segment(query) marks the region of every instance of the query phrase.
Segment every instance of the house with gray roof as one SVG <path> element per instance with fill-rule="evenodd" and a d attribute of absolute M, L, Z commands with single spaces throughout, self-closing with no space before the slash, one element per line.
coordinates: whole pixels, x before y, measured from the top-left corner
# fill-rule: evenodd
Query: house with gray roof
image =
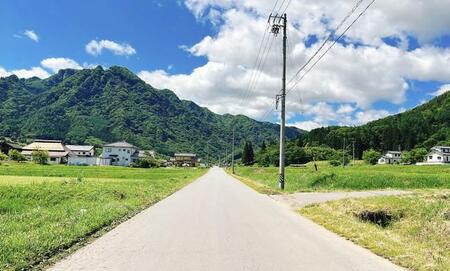
<path fill-rule="evenodd" d="M 101 153 L 99 165 L 103 165 L 124 166 L 129 166 L 133 163 L 137 162 L 139 158 L 139 148 L 129 143 L 124 141 L 123 141 L 113 143 L 104 145 L 102 155 Z"/>
<path fill-rule="evenodd" d="M 450 146 L 436 146 L 432 148 L 430 152 L 427 156 L 427 163 L 430 164 L 450 164 Z"/>

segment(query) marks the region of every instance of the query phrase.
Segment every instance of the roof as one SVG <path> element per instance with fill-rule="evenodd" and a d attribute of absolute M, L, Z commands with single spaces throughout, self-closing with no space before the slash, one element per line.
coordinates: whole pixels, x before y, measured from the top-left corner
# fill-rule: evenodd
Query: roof
<path fill-rule="evenodd" d="M 49 157 L 52 158 L 60 158 L 65 157 L 69 155 L 69 152 L 65 151 L 61 152 L 57 152 L 49 151 Z M 31 156 L 33 151 L 29 150 L 24 150 L 26 151 L 22 151 L 23 156 L 24 155 Z"/>
<path fill-rule="evenodd" d="M 22 148 L 23 147 L 18 144 L 6 141 L 0 141 L 0 145 L 3 144 L 4 144 L 14 149 L 16 149 L 21 150 Z"/>
<path fill-rule="evenodd" d="M 188 157 L 194 157 L 198 156 L 196 154 L 188 153 L 178 153 L 174 155 L 175 157 L 179 156 Z"/>
<path fill-rule="evenodd" d="M 111 144 L 104 145 L 104 147 L 110 147 L 127 148 L 133 148 L 138 149 L 137 147 L 129 143 L 124 141 L 120 141 L 120 142 L 111 143 Z"/>
<path fill-rule="evenodd" d="M 144 158 L 146 155 L 147 152 L 149 155 L 154 157 L 155 155 L 155 151 L 144 150 L 140 150 L 138 153 L 138 155 L 140 158 Z"/>
<path fill-rule="evenodd" d="M 403 153 L 399 151 L 387 151 L 387 153 L 401 154 Z"/>
<path fill-rule="evenodd" d="M 450 146 L 436 146 L 431 149 L 450 149 Z"/>
<path fill-rule="evenodd" d="M 34 141 L 34 142 L 22 148 L 24 151 L 31 150 L 29 151 L 36 150 L 45 150 L 50 152 L 52 151 L 61 152 L 65 152 L 66 150 L 64 146 L 61 141 L 38 140 Z"/>
<path fill-rule="evenodd" d="M 91 151 L 94 147 L 95 146 L 79 145 L 66 145 L 67 148 L 72 151 L 78 151 L 87 152 Z"/>

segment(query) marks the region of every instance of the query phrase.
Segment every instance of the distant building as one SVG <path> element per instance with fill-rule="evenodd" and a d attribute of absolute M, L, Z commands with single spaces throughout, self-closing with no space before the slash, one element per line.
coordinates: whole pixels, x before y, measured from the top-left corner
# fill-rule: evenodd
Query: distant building
<path fill-rule="evenodd" d="M 137 162 L 139 158 L 139 149 L 135 146 L 127 142 L 121 141 L 122 142 L 117 142 L 105 145 L 103 148 L 103 151 L 100 157 L 99 165 L 127 166 L 129 166 L 133 163 Z"/>
<path fill-rule="evenodd" d="M 8 154 L 10 150 L 16 150 L 20 152 L 21 150 L 22 152 L 22 146 L 19 145 L 14 143 L 9 142 L 5 140 L 1 140 L 3 141 L 0 141 L 0 152 L 5 153 L 3 154 Z"/>
<path fill-rule="evenodd" d="M 179 153 L 174 155 L 175 160 L 174 162 L 175 166 L 182 167 L 195 167 L 197 163 L 197 158 L 196 154 L 186 153 Z"/>
<path fill-rule="evenodd" d="M 389 151 L 378 160 L 378 164 L 393 164 L 400 163 L 400 162 L 402 159 L 402 153 L 398 151 Z"/>
<path fill-rule="evenodd" d="M 432 164 L 443 164 L 450 163 L 450 146 L 436 146 L 432 148 L 430 152 L 427 156 L 427 163 Z"/>
<path fill-rule="evenodd" d="M 65 147 L 61 140 L 35 140 L 34 142 L 22 148 L 22 153 L 27 159 L 32 160 L 32 153 L 36 150 L 40 150 L 47 151 L 49 155 L 49 164 L 56 164 L 67 163 L 68 157 L 71 151 Z"/>
<path fill-rule="evenodd" d="M 147 157 L 148 155 L 154 158 L 156 157 L 155 155 L 155 151 L 143 150 L 139 150 L 138 154 L 138 158 L 141 159 L 143 159 Z"/>
<path fill-rule="evenodd" d="M 66 145 L 66 148 L 70 151 L 68 159 L 68 165 L 87 165 L 91 166 L 99 164 L 98 163 L 98 159 L 95 155 L 95 151 L 94 146 L 72 145 Z"/>

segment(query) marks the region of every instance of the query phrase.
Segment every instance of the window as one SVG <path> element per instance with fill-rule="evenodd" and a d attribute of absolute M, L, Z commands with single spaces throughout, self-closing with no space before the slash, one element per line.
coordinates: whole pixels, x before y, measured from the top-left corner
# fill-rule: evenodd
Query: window
<path fill-rule="evenodd" d="M 56 161 L 56 158 L 50 158 L 50 161 L 54 161 L 52 162 Z"/>
<path fill-rule="evenodd" d="M 123 149 L 124 153 L 126 150 L 127 149 Z"/>
<path fill-rule="evenodd" d="M 127 150 L 127 153 L 130 153 L 130 150 Z"/>
<path fill-rule="evenodd" d="M 429 156 L 429 159 L 432 160 L 433 158 L 433 156 Z"/>
<path fill-rule="evenodd" d="M 440 156 L 437 157 L 439 161 L 440 160 L 443 158 Z"/>
<path fill-rule="evenodd" d="M 110 148 L 108 148 L 107 147 L 106 152 L 111 152 L 113 150 Z"/>
<path fill-rule="evenodd" d="M 126 158 L 125 161 L 128 161 L 128 158 Z"/>

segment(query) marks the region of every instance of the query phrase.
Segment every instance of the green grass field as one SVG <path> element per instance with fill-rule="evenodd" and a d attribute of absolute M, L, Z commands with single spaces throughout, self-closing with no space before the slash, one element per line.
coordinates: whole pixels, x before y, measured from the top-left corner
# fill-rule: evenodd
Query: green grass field
<path fill-rule="evenodd" d="M 397 197 L 391 196 L 362 199 L 352 199 L 330 202 L 306 207 L 298 211 L 303 215 L 331 230 L 380 255 L 389 259 L 395 263 L 412 270 L 425 271 L 443 271 L 450 270 L 450 189 L 437 192 L 420 192 L 410 195 Z M 376 218 L 368 216 L 369 213 L 378 214 Z"/>
<path fill-rule="evenodd" d="M 316 172 L 312 164 L 308 164 L 306 168 L 292 168 L 288 167 L 286 171 L 286 187 L 285 191 L 288 193 L 310 191 L 351 190 L 395 189 L 416 189 L 439 188 L 450 188 L 450 166 L 416 166 L 382 165 L 372 166 L 359 164 L 345 168 L 337 167 L 332 167 L 324 163 L 319 163 L 319 171 Z M 278 188 L 278 168 L 249 167 L 236 167 L 236 176 L 246 183 L 260 192 L 269 194 L 282 192 Z"/>
<path fill-rule="evenodd" d="M 11 164 L 0 165 L 0 270 L 18 270 L 30 267 L 71 247 L 75 244 L 88 238 L 94 234 L 117 223 L 173 193 L 200 176 L 207 171 L 203 169 L 141 169 L 106 167 L 41 166 L 32 164 Z"/>

